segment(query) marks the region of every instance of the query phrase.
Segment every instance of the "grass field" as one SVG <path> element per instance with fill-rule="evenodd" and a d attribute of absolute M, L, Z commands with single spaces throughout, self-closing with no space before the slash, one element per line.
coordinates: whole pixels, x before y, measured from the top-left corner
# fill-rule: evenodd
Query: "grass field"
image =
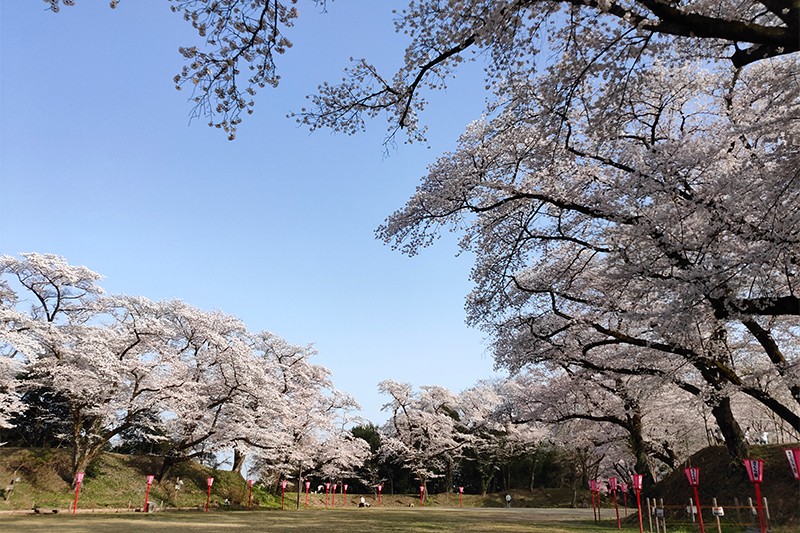
<path fill-rule="evenodd" d="M 219 531 L 232 532 L 249 530 L 283 532 L 337 531 L 364 532 L 376 531 L 392 533 L 457 532 L 499 533 L 503 532 L 562 533 L 610 531 L 612 523 L 597 526 L 593 524 L 591 510 L 559 509 L 424 509 L 402 508 L 378 509 L 365 509 L 241 512 L 166 512 L 147 515 L 133 513 L 117 514 L 104 514 L 12 515 L 0 516 L 0 530 L 19 532 L 48 531 L 70 532 L 171 531 Z"/>
<path fill-rule="evenodd" d="M 169 532 L 197 531 L 216 532 L 260 531 L 265 532 L 316 532 L 320 531 L 401 533 L 462 532 L 491 533 L 584 533 L 616 531 L 616 523 L 607 520 L 598 525 L 593 522 L 591 509 L 500 509 L 494 508 L 474 509 L 389 508 L 379 509 L 363 509 L 280 511 L 176 512 L 165 512 L 146 515 L 138 513 L 105 514 L 88 512 L 75 515 L 60 513 L 56 515 L 10 514 L 0 516 L 0 531 L 19 532 L 138 532 L 142 531 Z M 695 532 L 696 528 L 669 529 L 670 532 Z M 624 532 L 638 532 L 638 527 L 622 527 Z M 772 531 L 788 532 L 789 529 L 779 528 Z M 725 529 L 722 531 L 743 531 L 743 529 Z"/>

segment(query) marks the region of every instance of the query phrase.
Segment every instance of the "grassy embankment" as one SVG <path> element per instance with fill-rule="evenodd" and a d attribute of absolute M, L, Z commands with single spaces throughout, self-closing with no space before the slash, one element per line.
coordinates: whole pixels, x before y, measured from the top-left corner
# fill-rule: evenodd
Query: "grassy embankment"
<path fill-rule="evenodd" d="M 0 502 L 0 510 L 28 510 L 35 507 L 45 510 L 59 509 L 66 510 L 73 504 L 74 490 L 70 487 L 69 455 L 67 450 L 0 448 L 0 490 L 16 477 L 20 478 L 8 500 Z M 79 509 L 135 509 L 143 506 L 146 485 L 145 476 L 158 470 L 160 458 L 105 453 L 94 467 L 87 472 L 80 494 Z M 153 484 L 149 497 L 150 501 L 165 508 L 199 508 L 206 503 L 206 477 L 214 477 L 210 506 L 216 508 L 240 508 L 247 505 L 248 489 L 242 477 L 230 471 L 214 470 L 192 462 L 176 465 L 165 480 Z M 533 492 L 518 491 L 514 493 L 514 507 L 568 507 L 574 495 L 570 489 L 541 489 Z M 489 495 L 485 497 L 464 494 L 463 507 L 504 507 L 503 494 Z M 408 507 L 420 504 L 418 495 L 399 495 L 383 494 L 381 503 L 383 507 Z M 254 490 L 253 503 L 256 508 L 280 508 L 280 497 L 270 494 L 256 486 Z M 426 498 L 425 507 L 458 507 L 460 502 L 458 494 L 434 494 Z M 336 497 L 335 507 L 357 507 L 361 495 L 348 494 L 346 502 L 340 492 Z M 325 495 L 311 493 L 307 505 L 313 508 L 325 508 Z M 297 493 L 289 491 L 285 496 L 286 509 L 296 507 Z M 589 502 L 589 491 L 580 491 L 578 501 Z M 376 495 L 364 495 L 373 507 L 377 506 Z M 306 508 L 305 493 L 300 494 L 301 507 Z"/>
<path fill-rule="evenodd" d="M 337 495 L 335 514 L 325 508 L 325 495 L 310 494 L 308 509 L 302 513 L 222 513 L 218 511 L 240 509 L 247 504 L 247 484 L 238 474 L 210 469 L 191 462 L 176 466 L 167 480 L 153 484 L 149 500 L 164 508 L 201 509 L 206 501 L 206 477 L 214 477 L 211 502 L 214 518 L 204 513 L 145 515 L 123 514 L 112 518 L 90 517 L 85 514 L 67 518 L 63 516 L 72 503 L 74 491 L 70 486 L 69 459 L 66 450 L 0 448 L 0 490 L 15 478 L 20 478 L 8 500 L 0 500 L 0 510 L 30 510 L 35 507 L 51 516 L 0 517 L 0 530 L 21 518 L 33 528 L 38 523 L 44 527 L 53 520 L 94 530 L 103 530 L 105 520 L 112 520 L 121 527 L 123 522 L 133 528 L 137 520 L 148 520 L 148 527 L 179 530 L 175 523 L 198 524 L 199 529 L 234 527 L 238 524 L 271 524 L 278 530 L 288 531 L 313 528 L 318 521 L 327 525 L 333 520 L 345 527 L 357 527 L 370 532 L 370 524 L 383 530 L 398 531 L 558 531 L 552 523 L 542 530 L 542 514 L 524 514 L 532 508 L 566 508 L 575 500 L 578 507 L 588 506 L 589 492 L 581 490 L 575 495 L 568 489 L 513 491 L 512 513 L 488 516 L 490 512 L 505 512 L 503 494 L 481 496 L 463 495 L 463 510 L 453 513 L 459 506 L 459 496 L 455 494 L 431 495 L 420 510 L 418 495 L 382 495 L 382 509 L 377 509 L 375 495 L 364 495 L 373 507 L 368 510 L 356 509 L 360 494 Z M 146 474 L 157 471 L 160 459 L 107 453 L 87 474 L 80 494 L 79 511 L 123 511 L 141 508 L 144 500 Z M 726 510 L 727 531 L 740 531 L 754 522 L 746 509 L 735 510 L 732 506 L 735 497 L 744 506 L 753 491 L 740 465 L 731 464 L 722 448 L 708 448 L 691 457 L 691 465 L 701 467 L 700 499 L 705 509 L 714 497 Z M 765 459 L 765 480 L 761 490 L 769 502 L 773 525 L 784 524 L 774 531 L 794 531 L 800 523 L 800 485 L 792 479 L 783 451 L 784 446 L 754 447 L 752 455 Z M 695 531 L 684 511 L 691 493 L 681 468 L 669 476 L 649 496 L 663 498 L 668 507 L 670 531 Z M 253 506 L 260 510 L 281 508 L 280 498 L 256 487 Z M 559 522 L 562 531 L 598 531 L 591 521 L 591 511 L 584 508 L 574 514 L 589 521 L 569 525 Z M 613 503 L 605 502 L 603 531 L 607 529 L 613 516 Z M 296 493 L 287 491 L 285 501 L 286 510 L 295 509 Z M 704 513 L 706 523 L 715 530 L 710 512 Z M 626 524 L 639 530 L 632 514 Z M 300 495 L 301 508 L 305 509 L 305 494 Z M 56 519 L 50 512 L 54 509 L 61 510 Z"/>

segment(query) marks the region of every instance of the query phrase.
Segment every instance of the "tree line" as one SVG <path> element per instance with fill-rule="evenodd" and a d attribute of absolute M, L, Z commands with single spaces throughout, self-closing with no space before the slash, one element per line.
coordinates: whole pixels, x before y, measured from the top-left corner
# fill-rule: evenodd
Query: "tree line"
<path fill-rule="evenodd" d="M 98 283 L 102 276 L 85 267 L 69 265 L 63 258 L 50 254 L 27 253 L 18 258 L 3 255 L 0 259 L 0 349 L 0 396 L 0 423 L 7 441 L 27 446 L 61 444 L 72 450 L 72 473 L 84 470 L 109 446 L 130 447 L 130 443 L 146 443 L 165 458 L 159 479 L 176 463 L 228 450 L 234 457 L 235 469 L 240 469 L 246 453 L 263 454 L 276 464 L 297 466 L 328 449 L 339 450 L 343 453 L 324 457 L 324 461 L 342 468 L 359 457 L 366 444 L 341 427 L 357 406 L 355 399 L 333 387 L 328 369 L 312 364 L 313 346 L 294 346 L 271 332 L 250 333 L 240 320 L 220 312 L 203 311 L 178 300 L 158 301 L 123 295 L 106 295 Z"/>
<path fill-rule="evenodd" d="M 482 381 L 458 393 L 433 384 L 419 387 L 387 379 L 379 384 L 388 421 L 378 427 L 360 417 L 355 398 L 334 388 L 329 370 L 312 363 L 313 346 L 294 346 L 271 332 L 250 333 L 240 320 L 218 311 L 204 311 L 178 300 L 158 301 L 103 292 L 98 273 L 52 254 L 24 253 L 20 257 L 0 256 L 0 438 L 6 445 L 71 449 L 71 474 L 88 469 L 105 450 L 164 457 L 157 478 L 162 479 L 180 461 L 196 460 L 218 465 L 223 457 L 240 473 L 247 458 L 249 472 L 274 487 L 282 480 L 349 483 L 368 492 L 385 485 L 387 492 L 451 491 L 460 486 L 473 493 L 541 486 L 581 487 L 602 472 L 612 471 L 624 478 L 635 472 L 646 474 L 649 485 L 704 445 L 724 441 L 708 405 L 680 387 L 653 376 L 602 376 L 529 369 L 505 379 Z M 783 440 L 798 439 L 795 429 L 741 391 L 731 395 L 731 407 L 756 435 L 764 432 Z"/>

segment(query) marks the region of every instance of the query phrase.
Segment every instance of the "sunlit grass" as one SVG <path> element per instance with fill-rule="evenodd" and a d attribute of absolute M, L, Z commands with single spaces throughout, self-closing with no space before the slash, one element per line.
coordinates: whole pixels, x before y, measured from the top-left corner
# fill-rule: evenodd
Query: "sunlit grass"
<path fill-rule="evenodd" d="M 176 512 L 165 512 L 148 515 L 134 513 L 106 514 L 8 515 L 0 518 L 0 531 L 31 532 L 36 531 L 97 532 L 152 531 L 162 532 L 195 531 L 232 531 L 301 532 L 318 531 L 412 533 L 447 532 L 504 533 L 583 533 L 616 531 L 615 523 L 607 520 L 597 525 L 591 519 L 591 511 L 574 509 L 467 509 L 396 508 L 372 509 L 353 509 L 284 511 Z M 623 532 L 637 532 L 639 527 L 623 527 Z M 670 529 L 671 533 L 694 531 L 684 528 Z M 726 527 L 725 531 L 743 531 Z M 784 527 L 772 530 L 788 532 Z"/>
<path fill-rule="evenodd" d="M 555 521 L 551 510 L 525 509 L 372 509 L 245 512 L 166 512 L 149 515 L 135 514 L 79 514 L 74 516 L 62 514 L 45 516 L 40 515 L 8 516 L 0 518 L 0 530 L 25 532 L 32 531 L 90 531 L 95 532 L 116 531 L 231 531 L 256 529 L 260 531 L 303 532 L 324 530 L 369 532 L 373 531 L 405 533 L 440 532 L 470 532 L 503 533 L 509 532 L 562 533 L 610 531 L 611 523 L 597 526 L 590 521 L 569 521 L 568 514 L 564 515 L 566 521 Z"/>

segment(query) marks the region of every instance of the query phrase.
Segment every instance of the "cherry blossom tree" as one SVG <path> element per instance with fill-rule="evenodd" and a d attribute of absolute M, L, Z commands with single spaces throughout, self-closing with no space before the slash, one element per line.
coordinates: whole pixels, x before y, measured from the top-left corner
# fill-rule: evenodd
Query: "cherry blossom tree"
<path fill-rule="evenodd" d="M 142 415 L 156 409 L 179 383 L 173 380 L 176 361 L 163 351 L 164 325 L 160 320 L 161 306 L 142 298 L 105 296 L 96 284 L 101 276 L 86 268 L 69 265 L 63 258 L 48 254 L 22 254 L 22 260 L 4 255 L 0 262 L 0 273 L 19 287 L 14 307 L 4 307 L 2 344 L 24 365 L 25 380 L 19 383 L 18 388 L 34 388 L 51 391 L 66 399 L 71 433 L 73 471 L 83 470 L 102 450 L 104 446 L 122 431 L 145 419 Z"/>
<path fill-rule="evenodd" d="M 174 80 L 177 89 L 188 87 L 192 90 L 191 101 L 194 105 L 191 118 L 207 118 L 209 126 L 219 128 L 226 132 L 231 140 L 235 138 L 237 127 L 242 121 L 242 114 L 252 114 L 255 103 L 254 98 L 258 89 L 277 86 L 280 80 L 276 65 L 276 57 L 286 52 L 293 45 L 284 32 L 293 25 L 298 16 L 296 6 L 297 0 L 169 0 L 171 9 L 193 27 L 197 34 L 198 42 L 179 48 L 185 64 Z M 75 0 L 44 0 L 55 13 L 63 6 L 74 6 Z M 307 0 L 315 5 L 324 7 L 326 0 Z M 117 7 L 119 0 L 109 0 L 111 8 Z"/>
<path fill-rule="evenodd" d="M 102 276 L 86 268 L 68 265 L 63 258 L 49 254 L 26 253 L 19 258 L 0 255 L 0 342 L 2 362 L 0 368 L 3 377 L 0 413 L 6 427 L 12 425 L 10 415 L 19 414 L 26 409 L 22 394 L 29 388 L 40 388 L 39 392 L 46 394 L 53 392 L 51 387 L 42 391 L 31 368 L 42 359 L 57 357 L 63 354 L 54 342 L 60 335 L 60 328 L 79 327 L 87 318 L 86 310 L 103 291 L 96 283 Z"/>
<path fill-rule="evenodd" d="M 382 73 L 365 59 L 354 60 L 341 84 L 323 84 L 313 100 L 313 107 L 299 112 L 298 119 L 314 128 L 329 127 L 350 133 L 364 129 L 365 120 L 385 113 L 390 123 L 390 136 L 402 128 L 414 139 L 425 135 L 417 117 L 426 107 L 425 91 L 443 89 L 463 61 L 486 56 L 486 86 L 501 102 L 518 98 L 523 106 L 541 100 L 557 118 L 573 108 L 583 108 L 599 117 L 614 112 L 613 102 L 629 93 L 637 71 L 657 61 L 664 65 L 677 65 L 688 57 L 740 68 L 764 59 L 784 56 L 797 51 L 800 7 L 790 2 L 761 1 L 708 1 L 670 2 L 659 0 L 531 0 L 520 1 L 464 0 L 412 0 L 396 21 L 396 30 L 409 35 L 411 40 L 404 54 L 405 64 L 392 76 Z M 517 83 L 536 78 L 542 71 L 547 73 L 528 90 L 514 96 L 512 89 Z M 580 88 L 591 85 L 599 89 L 590 101 L 581 96 Z"/>
<path fill-rule="evenodd" d="M 350 132 L 364 128 L 364 119 L 386 111 L 394 131 L 404 127 L 412 136 L 421 135 L 417 115 L 426 105 L 423 89 L 441 89 L 470 51 L 490 57 L 486 82 L 494 87 L 548 65 L 550 52 L 569 48 L 580 49 L 592 68 L 577 64 L 559 86 L 568 100 L 573 100 L 575 84 L 587 79 L 609 80 L 614 73 L 602 71 L 608 68 L 625 77 L 629 66 L 650 54 L 666 57 L 670 52 L 689 53 L 717 60 L 722 58 L 737 68 L 765 59 L 797 52 L 799 8 L 795 3 L 770 0 L 740 2 L 699 0 L 683 2 L 656 0 L 454 0 L 412 0 L 396 22 L 397 30 L 409 34 L 412 40 L 405 53 L 406 64 L 393 77 L 383 75 L 366 59 L 354 60 L 344 84 L 322 86 L 312 109 L 299 112 L 299 119 L 313 127 L 330 126 Z M 252 113 L 256 90 L 280 83 L 275 59 L 293 46 L 284 33 L 298 19 L 297 0 L 170 0 L 172 11 L 180 15 L 197 31 L 198 41 L 179 49 L 186 63 L 174 80 L 178 88 L 188 85 L 193 89 L 194 116 L 208 117 L 210 126 L 221 128 L 233 138 L 242 113 Z M 43 0 L 54 13 L 76 0 Z M 308 0 L 308 4 L 325 7 L 325 0 Z M 110 0 L 111 7 L 116 7 L 120 0 Z M 246 80 L 241 71 L 250 71 Z"/>
<path fill-rule="evenodd" d="M 389 138 L 404 130 L 409 140 L 423 139 L 426 92 L 444 88 L 463 61 L 486 59 L 487 104 L 483 116 L 468 127 L 455 150 L 432 164 L 414 196 L 379 229 L 378 237 L 412 255 L 433 242 L 444 228 L 462 233 L 461 247 L 475 253 L 474 289 L 467 302 L 469 321 L 495 337 L 497 362 L 514 371 L 530 367 L 660 378 L 705 401 L 733 457 L 746 454 L 745 438 L 732 409 L 732 398 L 745 394 L 792 428 L 800 432 L 800 367 L 795 349 L 800 302 L 797 292 L 800 214 L 799 93 L 800 5 L 787 1 L 545 0 L 413 0 L 397 19 L 397 30 L 410 35 L 403 66 L 393 75 L 382 73 L 366 59 L 354 61 L 341 84 L 324 84 L 297 118 L 308 126 L 352 133 L 363 129 L 367 120 L 385 113 L 390 125 Z M 183 48 L 187 64 L 175 83 L 194 85 L 196 112 L 212 117 L 210 123 L 233 134 L 241 111 L 253 109 L 248 92 L 277 81 L 273 58 L 288 46 L 281 32 L 297 15 L 285 1 L 174 1 L 172 6 L 196 27 L 204 45 Z M 242 91 L 237 78 L 240 63 L 253 68 L 248 87 Z M 71 1 L 47 0 L 54 9 Z"/>
<path fill-rule="evenodd" d="M 445 388 L 438 386 L 424 386 L 417 392 L 409 385 L 386 379 L 379 384 L 379 391 L 389 396 L 390 400 L 382 409 L 390 413 L 390 418 L 382 427 L 381 455 L 385 460 L 398 461 L 418 479 L 420 485 L 427 493 L 427 482 L 431 479 L 444 476 L 448 479 L 446 486 L 450 487 L 455 461 L 460 458 L 470 439 L 469 435 L 462 431 L 457 409 L 458 401 L 456 396 Z"/>
<path fill-rule="evenodd" d="M 172 389 L 172 394 L 163 401 L 162 410 L 163 426 L 170 443 L 159 477 L 163 477 L 174 464 L 210 453 L 216 453 L 230 448 L 243 429 L 252 425 L 253 412 L 244 400 L 257 386 L 253 365 L 250 337 L 243 323 L 237 319 L 224 313 L 203 311 L 180 301 L 166 302 L 168 310 L 164 318 L 171 328 L 163 349 L 170 351 L 180 364 L 174 368 L 172 378 L 179 386 Z"/>
<path fill-rule="evenodd" d="M 322 442 L 314 462 L 314 471 L 322 478 L 336 482 L 341 486 L 349 480 L 360 480 L 358 471 L 371 456 L 369 444 L 364 440 L 355 436 L 345 428 L 339 428 L 335 432 L 328 434 L 327 439 Z"/>
<path fill-rule="evenodd" d="M 706 437 L 697 407 L 703 404 L 674 386 L 666 386 L 662 380 L 647 376 L 615 375 L 581 370 L 548 375 L 532 373 L 521 374 L 512 380 L 516 386 L 508 399 L 516 408 L 518 422 L 533 420 L 551 427 L 566 424 L 574 428 L 573 421 L 585 421 L 597 425 L 606 445 L 614 444 L 617 448 L 614 464 L 621 461 L 632 466 L 632 471 L 645 474 L 647 486 L 655 484 L 659 462 L 668 471 L 674 470 L 678 464 L 705 444 Z"/>
<path fill-rule="evenodd" d="M 25 406 L 19 396 L 17 375 L 21 372 L 20 364 L 7 356 L 0 356 L 0 429 L 13 427 L 12 418 L 18 415 L 25 411 Z"/>
<path fill-rule="evenodd" d="M 495 381 L 481 381 L 458 395 L 457 405 L 462 431 L 469 435 L 468 450 L 465 454 L 465 459 L 473 459 L 481 476 L 481 492 L 484 496 L 488 491 L 495 476 L 501 468 L 514 458 L 530 453 L 546 435 L 546 428 L 531 419 L 521 420 L 520 407 L 512 400 L 514 391 L 509 389 L 510 380 L 497 380 Z"/>
<path fill-rule="evenodd" d="M 347 450 L 347 457 L 329 456 L 343 473 L 350 470 L 361 440 L 340 437 L 357 405 L 351 397 L 333 388 L 328 370 L 308 362 L 313 348 L 293 346 L 272 333 L 250 334 L 241 321 L 225 313 L 203 311 L 178 300 L 154 302 L 142 297 L 106 296 L 96 283 L 101 277 L 87 268 L 72 266 L 56 255 L 23 254 L 22 259 L 0 256 L 0 346 L 2 357 L 0 391 L 0 420 L 5 426 L 22 407 L 19 392 L 49 391 L 64 404 L 73 451 L 72 472 L 84 470 L 108 444 L 132 432 L 139 438 L 158 440 L 165 457 L 159 477 L 163 477 L 174 463 L 206 455 L 252 448 L 266 452 L 294 468 L 318 454 L 324 440 L 337 439 L 339 450 Z"/>
<path fill-rule="evenodd" d="M 388 464 L 381 460 L 380 453 L 381 435 L 379 427 L 371 422 L 366 422 L 350 428 L 350 432 L 368 444 L 368 454 L 363 463 L 358 469 L 356 473 L 356 478 L 360 481 L 363 486 L 377 495 L 377 486 L 387 483 L 387 492 L 393 492 L 394 473 Z"/>
<path fill-rule="evenodd" d="M 16 358 L 20 353 L 19 349 L 14 347 L 15 343 L 9 342 L 11 337 L 16 337 L 16 345 L 24 341 L 24 336 L 19 335 L 19 330 L 27 321 L 27 317 L 15 309 L 18 299 L 16 292 L 12 290 L 7 281 L 0 277 L 0 329 L 0 372 L 0 429 L 7 429 L 13 427 L 12 419 L 25 411 L 26 407 L 20 398 L 18 375 L 23 371 L 24 363 Z M 0 266 L 10 260 L 4 257 L 0 259 Z M 0 270 L 1 273 L 5 267 L 3 266 Z"/>
<path fill-rule="evenodd" d="M 238 444 L 253 453 L 255 467 L 262 479 L 276 482 L 280 479 L 294 479 L 298 487 L 310 473 L 315 473 L 334 478 L 354 472 L 369 456 L 369 445 L 362 439 L 355 438 L 344 428 L 358 419 L 353 415 L 359 406 L 351 396 L 333 387 L 328 369 L 310 362 L 316 351 L 312 346 L 296 346 L 271 333 L 263 332 L 255 337 L 253 345 L 257 365 L 263 368 L 263 382 L 254 390 L 262 392 L 269 391 L 268 396 L 253 396 L 249 409 L 256 413 L 255 425 L 249 431 L 241 432 L 237 439 Z M 297 504 L 299 508 L 299 490 Z"/>
<path fill-rule="evenodd" d="M 800 432 L 796 431 L 774 413 L 760 404 L 752 401 L 748 396 L 738 393 L 733 398 L 733 412 L 744 428 L 746 439 L 751 442 L 775 444 L 782 444 L 800 441 Z M 712 429 L 709 433 L 709 443 L 714 443 L 719 440 L 719 436 Z"/>
<path fill-rule="evenodd" d="M 769 2 L 490 2 L 477 0 L 448 3 L 420 0 L 403 13 L 397 27 L 411 35 L 405 66 L 389 81 L 363 60 L 353 67 L 341 85 L 324 86 L 300 119 L 315 128 L 325 126 L 350 133 L 361 128 L 366 118 L 386 111 L 393 128 L 405 128 L 413 138 L 422 134 L 416 115 L 425 105 L 423 89 L 439 89 L 471 50 L 492 58 L 485 75 L 491 94 L 484 117 L 468 127 L 454 152 L 442 156 L 430 169 L 413 198 L 378 230 L 379 237 L 410 254 L 432 243 L 443 227 L 463 232 L 462 247 L 476 255 L 475 289 L 467 301 L 470 322 L 494 334 L 498 362 L 514 370 L 536 364 L 574 365 L 592 370 L 660 376 L 707 401 L 734 457 L 747 453 L 743 433 L 731 411 L 731 395 L 741 390 L 798 430 L 800 389 L 796 354 L 786 348 L 795 342 L 800 300 L 796 294 L 800 208 L 796 115 L 798 108 L 798 5 Z M 614 348 L 627 357 L 610 367 L 602 356 Z M 690 368 L 674 379 L 671 368 Z"/>

